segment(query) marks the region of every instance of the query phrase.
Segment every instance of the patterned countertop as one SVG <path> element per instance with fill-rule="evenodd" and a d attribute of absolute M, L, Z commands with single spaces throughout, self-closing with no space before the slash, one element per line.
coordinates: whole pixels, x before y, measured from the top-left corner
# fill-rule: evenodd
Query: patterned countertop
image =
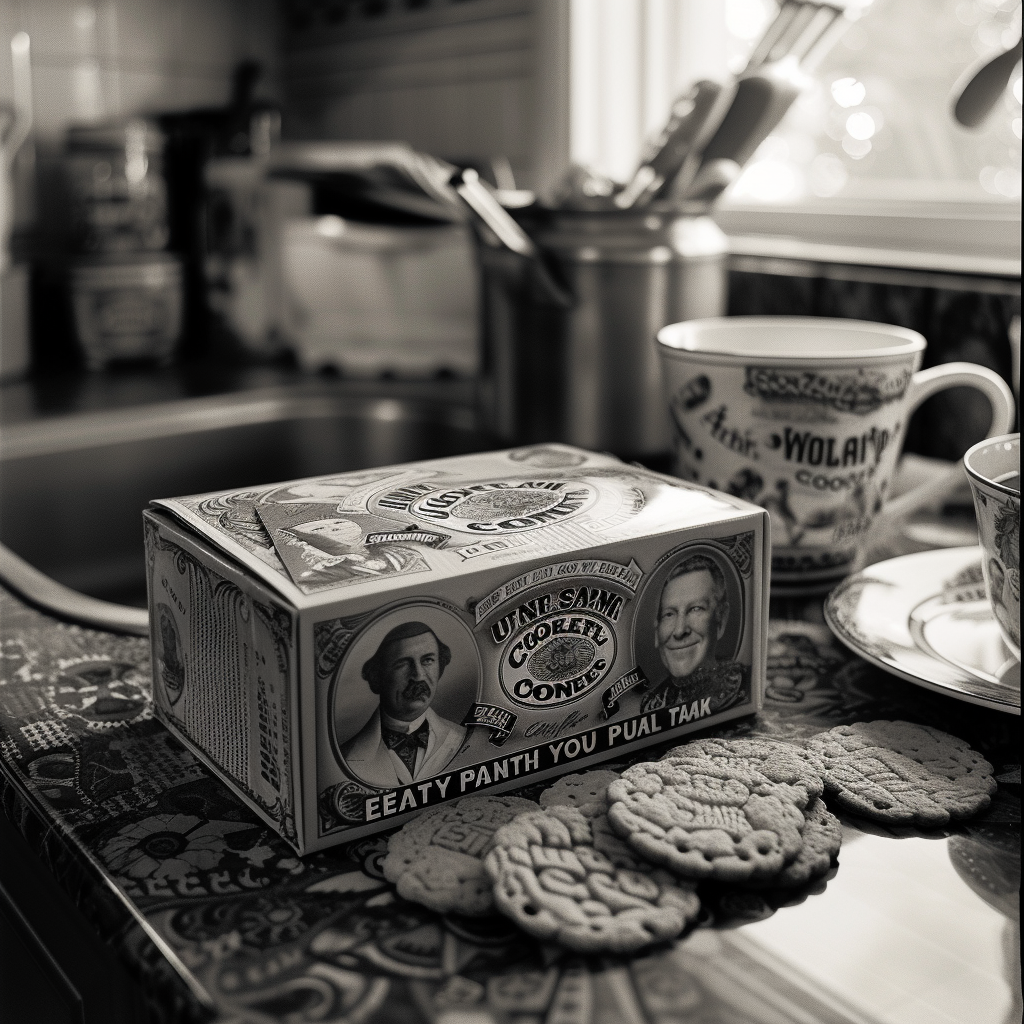
<path fill-rule="evenodd" d="M 611 1021 L 771 1021 L 783 1019 L 845 1020 L 821 983 L 797 984 L 736 937 L 736 926 L 808 912 L 832 881 L 793 894 L 704 889 L 705 912 L 693 933 L 634 959 L 582 958 L 532 940 L 502 918 L 468 919 L 440 915 L 398 899 L 379 871 L 386 840 L 378 836 L 300 859 L 172 737 L 152 716 L 148 642 L 61 623 L 0 592 L 0 789 L 6 814 L 143 988 L 154 1020 L 247 1022 L 391 1021 L 487 1024 Z M 767 699 L 763 713 L 717 731 L 799 738 L 843 722 L 902 717 L 949 730 L 968 740 L 993 763 L 1002 785 L 983 817 L 941 833 L 956 872 L 986 905 L 1015 920 L 1019 889 L 1019 719 L 956 701 L 891 678 L 838 646 L 824 625 L 791 616 L 821 617 L 812 605 L 771 621 Z M 847 838 L 870 835 L 890 843 L 917 835 L 847 819 Z M 1007 978 L 1010 1015 L 1020 1013 L 1020 975 L 998 961 L 980 966 Z"/>

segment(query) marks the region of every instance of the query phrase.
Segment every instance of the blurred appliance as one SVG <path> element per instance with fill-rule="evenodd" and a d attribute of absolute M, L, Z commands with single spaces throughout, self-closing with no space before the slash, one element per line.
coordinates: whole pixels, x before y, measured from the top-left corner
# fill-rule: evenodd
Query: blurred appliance
<path fill-rule="evenodd" d="M 79 255 L 147 252 L 165 250 L 169 240 L 167 189 L 163 173 L 163 135 L 152 122 L 137 117 L 126 122 L 70 127 L 67 134 L 66 168 L 71 202 L 72 248 Z"/>
<path fill-rule="evenodd" d="M 332 364 L 350 375 L 373 376 L 388 372 L 404 376 L 430 376 L 442 370 L 469 377 L 477 371 L 477 310 L 474 260 L 465 229 L 460 225 L 384 225 L 361 223 L 332 215 L 286 219 L 281 227 L 282 332 L 291 341 L 300 362 L 311 369 Z"/>
<path fill-rule="evenodd" d="M 255 95 L 263 71 L 258 63 L 248 60 L 240 62 L 233 71 L 231 96 L 225 106 L 200 108 L 161 114 L 157 120 L 165 136 L 164 167 L 167 180 L 170 235 L 169 248 L 182 258 L 185 296 L 184 333 L 179 355 L 186 357 L 226 348 L 236 355 L 239 341 L 234 331 L 222 332 L 220 316 L 209 308 L 205 270 L 208 220 L 205 208 L 210 189 L 207 174 L 211 159 L 228 166 L 226 186 L 231 193 L 237 181 L 258 180 L 263 159 L 280 138 L 281 113 L 273 102 Z M 246 303 L 260 309 L 261 296 L 247 294 Z"/>
<path fill-rule="evenodd" d="M 166 181 L 163 174 L 164 135 L 152 121 L 134 118 L 100 125 L 74 126 L 68 130 L 66 166 L 71 203 L 72 259 L 69 277 L 76 332 L 88 369 L 100 369 L 117 360 L 149 360 L 166 364 L 172 357 L 181 332 L 183 292 L 181 259 L 166 251 L 170 237 Z"/>
<path fill-rule="evenodd" d="M 230 345 L 256 357 L 273 356 L 281 350 L 281 341 L 277 326 L 276 276 L 270 263 L 268 238 L 271 218 L 265 215 L 265 208 L 273 198 L 266 186 L 263 161 L 249 157 L 220 157 L 207 162 L 203 172 L 205 198 L 202 231 L 203 244 L 202 261 L 206 307 L 210 320 L 210 332 L 227 339 Z M 297 212 L 304 213 L 308 204 L 302 191 L 296 197 Z"/>
<path fill-rule="evenodd" d="M 478 366 L 478 311 L 477 281 L 472 242 L 458 199 L 448 184 L 451 169 L 398 143 L 287 143 L 273 149 L 265 161 L 212 160 L 207 169 L 206 266 L 208 305 L 248 351 L 265 355 L 286 344 L 305 368 L 330 366 L 353 376 L 430 376 L 442 371 L 471 376 Z"/>

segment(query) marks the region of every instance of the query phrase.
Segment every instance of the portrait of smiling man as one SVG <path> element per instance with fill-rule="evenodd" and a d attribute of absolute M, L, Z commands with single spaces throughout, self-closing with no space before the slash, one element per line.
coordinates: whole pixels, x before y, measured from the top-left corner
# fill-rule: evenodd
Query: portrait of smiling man
<path fill-rule="evenodd" d="M 710 712 L 722 711 L 745 697 L 749 673 L 745 666 L 735 661 L 718 661 L 717 648 L 729 622 L 730 609 L 724 573 L 717 561 L 708 555 L 695 554 L 685 558 L 673 568 L 663 585 L 654 624 L 655 645 L 666 674 L 660 683 L 640 698 L 640 714 L 710 698 Z"/>
<path fill-rule="evenodd" d="M 451 649 L 425 624 L 417 620 L 397 625 L 385 635 L 374 654 L 362 666 L 361 674 L 372 692 L 379 697 L 379 705 L 362 729 L 341 747 L 341 754 L 353 773 L 368 784 L 387 788 L 410 784 L 440 773 L 459 750 L 466 736 L 465 727 L 444 719 L 431 709 L 439 681 L 451 659 Z"/>

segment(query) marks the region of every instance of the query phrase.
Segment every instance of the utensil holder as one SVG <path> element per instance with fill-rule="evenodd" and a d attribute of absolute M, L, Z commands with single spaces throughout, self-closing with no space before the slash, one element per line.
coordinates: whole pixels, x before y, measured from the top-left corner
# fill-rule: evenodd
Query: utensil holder
<path fill-rule="evenodd" d="M 560 212 L 530 231 L 548 265 L 571 295 L 570 305 L 560 304 L 544 284 L 538 262 L 496 246 L 478 231 L 482 283 L 483 369 L 478 401 L 483 424 L 500 442 L 513 444 L 558 441 L 633 458 L 663 455 L 671 446 L 669 421 L 662 394 L 661 373 L 654 337 L 661 327 L 680 320 L 722 315 L 726 310 L 726 237 L 703 210 L 656 210 L 649 207 L 643 211 Z"/>

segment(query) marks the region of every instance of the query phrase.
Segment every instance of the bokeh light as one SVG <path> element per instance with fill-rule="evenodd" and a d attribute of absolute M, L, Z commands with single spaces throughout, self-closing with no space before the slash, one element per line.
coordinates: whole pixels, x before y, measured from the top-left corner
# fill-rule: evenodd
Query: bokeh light
<path fill-rule="evenodd" d="M 863 102 L 866 96 L 866 88 L 864 84 L 851 77 L 846 77 L 833 82 L 831 86 L 831 93 L 835 101 L 842 107 L 847 108 L 857 106 Z"/>
<path fill-rule="evenodd" d="M 867 112 L 855 112 L 848 117 L 846 123 L 846 131 L 854 140 L 863 141 L 870 139 L 876 132 L 875 120 Z"/>

